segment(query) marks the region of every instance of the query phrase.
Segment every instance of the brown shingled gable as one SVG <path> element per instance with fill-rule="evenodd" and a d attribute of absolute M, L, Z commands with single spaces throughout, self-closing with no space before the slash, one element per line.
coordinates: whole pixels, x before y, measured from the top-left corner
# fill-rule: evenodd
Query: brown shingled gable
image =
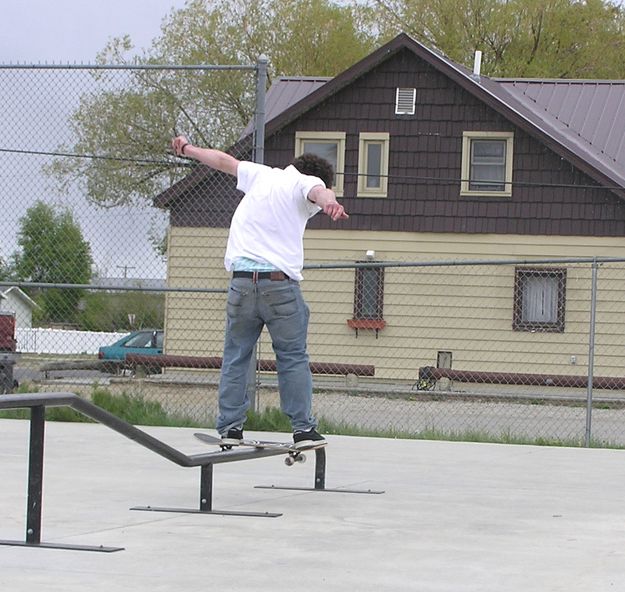
<path fill-rule="evenodd" d="M 607 235 L 625 235 L 625 210 L 619 187 L 625 187 L 625 170 L 602 156 L 587 142 L 573 141 L 576 132 L 563 129 L 557 118 L 523 102 L 529 96 L 505 83 L 484 77 L 476 78 L 468 70 L 402 34 L 338 76 L 314 88 L 311 92 L 276 115 L 267 122 L 265 150 L 267 164 L 282 167 L 293 155 L 296 130 L 346 131 L 345 206 L 352 216 L 341 229 L 432 232 Z M 459 196 L 459 185 L 462 132 L 469 130 L 514 131 L 514 188 L 512 198 L 468 198 Z M 362 131 L 388 131 L 391 138 L 389 194 L 386 199 L 356 197 L 358 133 Z M 158 206 L 172 208 L 172 225 L 223 226 L 240 198 L 234 190 L 225 209 L 216 218 L 207 206 L 202 212 L 202 199 L 196 199 L 192 215 L 175 206 L 175 197 L 201 187 L 209 172 L 204 166 L 157 198 Z M 415 116 L 396 116 L 392 108 L 396 86 L 414 86 L 419 94 Z M 314 228 L 334 228 L 326 218 L 317 215 L 308 225 Z"/>

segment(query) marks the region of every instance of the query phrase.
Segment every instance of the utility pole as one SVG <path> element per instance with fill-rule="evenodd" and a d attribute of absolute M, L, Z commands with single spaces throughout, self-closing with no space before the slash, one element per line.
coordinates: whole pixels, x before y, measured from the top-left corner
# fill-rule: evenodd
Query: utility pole
<path fill-rule="evenodd" d="M 136 267 L 132 266 L 125 265 L 123 266 L 116 266 L 117 268 L 122 269 L 124 270 L 123 274 L 123 278 L 127 278 L 127 275 L 128 269 L 136 269 Z"/>

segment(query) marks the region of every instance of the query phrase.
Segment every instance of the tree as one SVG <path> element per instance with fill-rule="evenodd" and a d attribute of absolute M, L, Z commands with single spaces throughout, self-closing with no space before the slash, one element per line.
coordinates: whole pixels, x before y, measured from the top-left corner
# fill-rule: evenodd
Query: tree
<path fill-rule="evenodd" d="M 0 281 L 5 281 L 9 279 L 11 275 L 11 272 L 9 266 L 1 256 L 0 258 Z"/>
<path fill-rule="evenodd" d="M 182 9 L 172 11 L 163 22 L 161 36 L 138 58 L 130 58 L 133 47 L 129 36 L 112 40 L 98 56 L 98 63 L 253 65 L 262 53 L 269 57 L 269 79 L 279 75 L 333 76 L 343 71 L 402 30 L 431 47 L 438 48 L 454 60 L 471 67 L 476 48 L 483 51 L 483 73 L 492 76 L 525 77 L 580 77 L 625 78 L 625 9 L 606 0 L 352 0 L 351 4 L 334 0 L 190 0 Z M 95 91 L 83 94 L 71 121 L 75 143 L 58 149 L 78 156 L 57 158 L 49 169 L 62 190 L 77 183 L 90 202 L 106 207 L 146 201 L 188 173 L 187 165 L 168 152 L 171 136 L 184 132 L 196 143 L 222 148 L 231 147 L 253 115 L 255 83 L 251 71 L 97 70 L 92 73 Z"/>
<path fill-rule="evenodd" d="M 80 326 L 82 330 L 93 331 L 114 331 L 133 330 L 139 328 L 162 328 L 164 324 L 165 294 L 160 293 L 154 293 L 133 291 L 113 293 L 100 291 L 85 294 L 83 310 L 80 315 Z"/>
<path fill-rule="evenodd" d="M 96 158 L 58 158 L 49 170 L 58 180 L 62 189 L 78 181 L 89 200 L 104 207 L 126 204 L 151 198 L 188 172 L 168 150 L 170 138 L 176 133 L 187 133 L 197 143 L 225 148 L 234 142 L 254 114 L 254 72 L 139 70 L 126 72 L 127 80 L 121 81 L 119 71 L 96 70 L 93 82 L 107 89 L 84 96 L 71 121 L 76 143 L 59 150 Z M 140 61 L 147 64 L 200 64 L 227 65 L 254 64 L 262 53 L 269 57 L 269 78 L 278 75 L 334 75 L 350 66 L 373 49 L 375 38 L 357 28 L 356 8 L 326 0 L 190 0 L 183 9 L 171 13 L 162 25 L 162 34 L 144 54 Z M 128 37 L 112 40 L 98 57 L 100 63 L 128 63 L 132 44 Z"/>
<path fill-rule="evenodd" d="M 437 48 L 454 60 L 471 68 L 475 49 L 483 52 L 483 73 L 490 76 L 555 78 L 594 78 L 625 79 L 625 8 L 604 0 L 374 0 L 373 5 L 386 16 L 380 19 L 382 36 L 388 38 L 403 30 L 429 46 Z"/>
<path fill-rule="evenodd" d="M 35 205 L 28 209 L 25 215 L 20 221 L 18 244 L 20 249 L 15 255 L 15 274 L 20 280 L 38 283 L 63 284 L 85 284 L 90 282 L 92 261 L 89 244 L 83 239 L 81 231 L 69 211 L 55 212 L 52 207 L 38 200 Z M 41 320 L 47 322 L 75 322 L 78 311 L 78 305 L 83 291 L 75 288 L 44 288 L 36 298 L 41 308 Z"/>

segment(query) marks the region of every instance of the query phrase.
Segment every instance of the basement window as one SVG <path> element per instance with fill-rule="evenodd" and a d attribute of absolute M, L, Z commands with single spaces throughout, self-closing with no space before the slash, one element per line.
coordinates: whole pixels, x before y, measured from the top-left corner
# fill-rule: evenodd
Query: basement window
<path fill-rule="evenodd" d="M 370 329 L 375 330 L 377 339 L 379 330 L 385 327 L 386 323 L 383 317 L 384 285 L 384 268 L 378 266 L 355 268 L 354 310 L 353 318 L 347 320 L 348 326 L 355 330 L 357 337 L 359 329 Z"/>
<path fill-rule="evenodd" d="M 564 332 L 565 324 L 566 280 L 566 269 L 550 268 L 531 269 L 525 268 L 517 268 L 515 272 L 513 327 L 514 331 L 547 332 Z"/>

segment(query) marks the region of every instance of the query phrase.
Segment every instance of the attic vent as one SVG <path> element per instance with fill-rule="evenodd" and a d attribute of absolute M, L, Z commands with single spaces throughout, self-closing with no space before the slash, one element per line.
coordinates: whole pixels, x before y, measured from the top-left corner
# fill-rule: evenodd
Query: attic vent
<path fill-rule="evenodd" d="M 396 93 L 396 105 L 395 114 L 404 115 L 414 115 L 415 111 L 416 93 L 416 88 L 397 88 Z"/>

